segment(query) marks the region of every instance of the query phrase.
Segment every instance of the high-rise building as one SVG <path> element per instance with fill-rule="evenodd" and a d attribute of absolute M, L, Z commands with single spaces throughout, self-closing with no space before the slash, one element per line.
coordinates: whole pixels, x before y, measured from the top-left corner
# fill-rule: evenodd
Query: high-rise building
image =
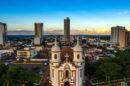
<path fill-rule="evenodd" d="M 121 29 L 125 29 L 125 27 L 119 26 L 115 26 L 117 27 L 112 27 L 111 30 L 111 42 L 117 44 L 119 44 L 119 32 Z"/>
<path fill-rule="evenodd" d="M 121 29 L 119 32 L 119 47 L 124 48 L 122 47 L 127 47 L 128 45 L 128 31 L 125 29 Z"/>
<path fill-rule="evenodd" d="M 128 47 L 129 45 L 130 40 L 129 39 L 129 32 L 130 31 L 126 30 L 125 35 L 125 47 Z"/>
<path fill-rule="evenodd" d="M 130 31 L 128 31 L 128 46 L 130 46 Z"/>
<path fill-rule="evenodd" d="M 64 41 L 69 42 L 70 40 L 70 20 L 68 16 L 65 20 L 64 18 Z"/>
<path fill-rule="evenodd" d="M 35 37 L 39 37 L 42 38 L 43 32 L 43 23 L 36 23 L 34 24 L 35 28 Z"/>
<path fill-rule="evenodd" d="M 0 45 L 4 45 L 7 41 L 7 25 L 4 23 L 0 22 Z"/>
<path fill-rule="evenodd" d="M 43 40 L 43 36 L 42 38 L 43 34 L 43 23 L 35 23 L 34 25 L 35 29 L 35 33 L 34 44 L 36 45 L 40 45 Z"/>
<path fill-rule="evenodd" d="M 127 47 L 129 42 L 129 32 L 124 28 L 126 27 L 118 26 L 116 27 L 112 27 L 111 30 L 111 42 L 119 45 L 119 47 L 124 48 L 122 47 Z"/>

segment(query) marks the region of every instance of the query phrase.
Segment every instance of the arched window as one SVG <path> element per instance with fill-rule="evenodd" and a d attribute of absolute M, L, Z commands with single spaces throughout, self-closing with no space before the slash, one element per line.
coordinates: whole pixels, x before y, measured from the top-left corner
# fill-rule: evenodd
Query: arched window
<path fill-rule="evenodd" d="M 79 53 L 77 56 L 77 59 L 81 58 L 80 57 Z"/>
<path fill-rule="evenodd" d="M 69 76 L 69 71 L 67 69 L 65 73 L 66 77 L 67 79 Z"/>
<path fill-rule="evenodd" d="M 57 54 L 56 55 L 55 53 L 54 58 L 57 59 Z"/>

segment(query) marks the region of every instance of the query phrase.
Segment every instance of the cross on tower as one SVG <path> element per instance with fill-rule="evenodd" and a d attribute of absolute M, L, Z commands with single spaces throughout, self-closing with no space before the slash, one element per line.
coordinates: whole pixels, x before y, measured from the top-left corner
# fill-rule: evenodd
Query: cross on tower
<path fill-rule="evenodd" d="M 65 57 L 68 62 L 68 58 L 69 56 L 66 52 Z"/>

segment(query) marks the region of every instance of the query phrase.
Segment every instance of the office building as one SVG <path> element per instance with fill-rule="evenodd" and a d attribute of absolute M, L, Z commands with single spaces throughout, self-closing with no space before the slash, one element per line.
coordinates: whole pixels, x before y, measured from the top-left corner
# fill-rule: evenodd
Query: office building
<path fill-rule="evenodd" d="M 30 59 L 36 56 L 37 55 L 37 51 L 36 50 L 29 47 L 26 47 L 26 48 L 19 50 L 17 50 L 17 54 L 16 58 L 22 57 L 20 58 Z"/>
<path fill-rule="evenodd" d="M 35 29 L 35 33 L 34 42 L 35 45 L 41 45 L 41 44 L 43 40 L 43 23 L 35 23 L 34 25 Z"/>
<path fill-rule="evenodd" d="M 0 45 L 4 45 L 7 41 L 7 25 L 4 23 L 0 22 Z"/>
<path fill-rule="evenodd" d="M 64 40 L 65 42 L 69 42 L 70 40 L 70 19 L 67 17 L 68 18 L 64 19 Z"/>

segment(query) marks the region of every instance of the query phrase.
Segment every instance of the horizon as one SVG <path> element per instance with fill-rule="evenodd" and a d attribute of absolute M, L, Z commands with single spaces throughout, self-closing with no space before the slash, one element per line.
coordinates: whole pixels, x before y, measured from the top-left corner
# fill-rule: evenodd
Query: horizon
<path fill-rule="evenodd" d="M 71 25 L 71 34 L 79 34 L 88 35 L 92 34 L 97 35 L 105 35 L 103 34 L 109 35 L 110 33 L 110 28 L 114 26 L 125 26 L 127 30 L 130 30 L 130 26 L 129 22 L 130 18 L 130 4 L 128 0 L 97 0 L 61 0 L 63 1 L 57 0 L 51 0 L 47 1 L 43 0 L 27 0 L 29 1 L 23 0 L 19 0 L 19 2 L 16 1 L 18 0 L 3 0 L 2 2 L 1 0 L 0 22 L 3 22 L 7 24 L 8 31 L 21 32 L 23 35 L 22 31 L 28 32 L 29 31 L 34 31 L 34 22 L 43 22 L 44 24 L 44 31 L 48 33 L 52 33 L 52 31 L 54 35 L 55 33 L 56 32 L 62 35 L 63 31 L 63 20 L 67 17 L 69 17 L 71 21 L 70 23 Z M 62 33 L 60 32 L 61 30 L 62 32 Z"/>
<path fill-rule="evenodd" d="M 10 35 L 14 36 L 16 35 L 17 36 L 22 36 L 20 35 L 25 36 L 23 35 L 28 36 L 34 36 L 35 35 L 34 31 L 8 31 L 7 34 L 8 36 L 12 36 Z M 110 34 L 71 34 L 71 36 L 78 35 L 85 35 L 88 36 L 86 35 L 90 36 L 88 35 L 95 36 L 110 36 Z M 60 32 L 57 34 L 58 33 L 52 34 L 54 32 L 47 32 L 47 34 L 45 30 L 44 32 L 44 35 L 64 35 L 62 31 L 60 34 Z"/>

